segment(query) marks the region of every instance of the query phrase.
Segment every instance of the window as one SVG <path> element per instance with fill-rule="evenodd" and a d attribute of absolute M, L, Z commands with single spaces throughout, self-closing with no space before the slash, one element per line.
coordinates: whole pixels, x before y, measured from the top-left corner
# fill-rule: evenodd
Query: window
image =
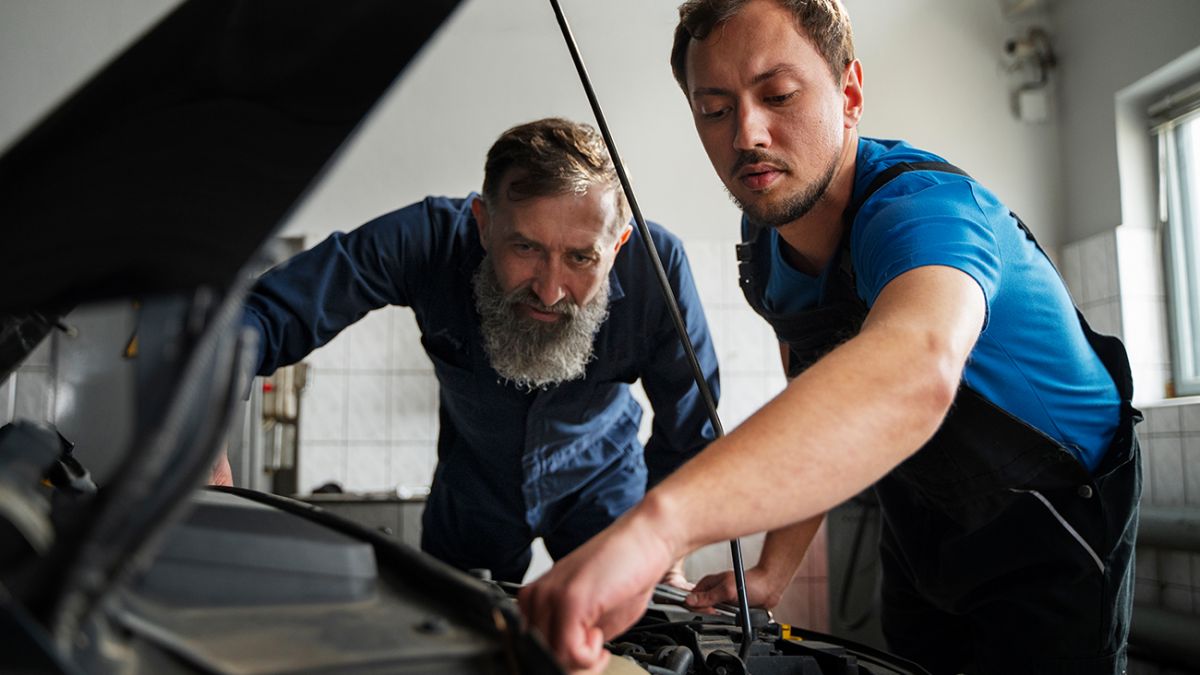
<path fill-rule="evenodd" d="M 1177 394 L 1200 394 L 1200 82 L 1166 98 L 1149 108 L 1159 146 L 1160 186 L 1159 216 L 1164 229 L 1169 317 L 1170 321 L 1175 389 Z"/>

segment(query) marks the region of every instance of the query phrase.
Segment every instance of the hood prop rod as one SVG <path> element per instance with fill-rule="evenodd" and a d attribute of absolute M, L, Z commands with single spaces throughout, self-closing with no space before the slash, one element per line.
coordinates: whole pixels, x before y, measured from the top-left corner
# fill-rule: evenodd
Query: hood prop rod
<path fill-rule="evenodd" d="M 640 234 L 643 246 L 652 263 L 672 320 L 692 369 L 695 381 L 705 405 L 717 439 L 725 435 L 716 408 L 716 404 L 697 358 L 674 294 L 638 204 L 622 162 L 569 25 L 558 0 L 550 0 L 562 33 L 599 128 L 613 163 Z M 743 635 L 738 656 L 744 661 L 748 656 L 753 636 L 746 587 L 740 540 L 734 538 L 730 543 L 739 607 L 739 621 Z"/>

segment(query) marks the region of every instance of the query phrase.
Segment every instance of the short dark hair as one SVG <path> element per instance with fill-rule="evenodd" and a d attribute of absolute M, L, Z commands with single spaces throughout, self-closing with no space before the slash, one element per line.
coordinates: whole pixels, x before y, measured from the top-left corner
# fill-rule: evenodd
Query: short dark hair
<path fill-rule="evenodd" d="M 593 126 L 560 118 L 545 118 L 513 127 L 504 132 L 490 148 L 485 164 L 483 191 L 484 202 L 489 206 L 499 204 L 499 192 L 506 177 L 513 172 L 503 197 L 511 202 L 530 197 L 559 195 L 569 193 L 582 194 L 595 184 L 614 189 L 618 200 L 619 220 L 613 228 L 621 227 L 628 219 L 628 209 L 618 176 L 602 137 Z"/>
<path fill-rule="evenodd" d="M 802 28 L 827 63 L 835 79 L 840 79 L 843 69 L 854 60 L 853 34 L 848 14 L 839 0 L 774 0 L 794 15 L 798 29 Z M 736 15 L 748 0 L 689 0 L 678 7 L 680 19 L 675 31 L 670 61 L 674 76 L 686 97 L 688 93 L 686 77 L 686 58 L 690 40 L 704 40 L 715 27 Z"/>

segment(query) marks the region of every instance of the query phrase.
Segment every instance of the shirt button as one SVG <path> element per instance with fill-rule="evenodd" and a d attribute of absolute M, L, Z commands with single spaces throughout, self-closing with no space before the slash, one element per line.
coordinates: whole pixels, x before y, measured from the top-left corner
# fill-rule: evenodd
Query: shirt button
<path fill-rule="evenodd" d="M 1077 494 L 1084 499 L 1089 499 L 1093 496 L 1094 492 L 1093 488 L 1089 485 L 1080 485 L 1077 490 Z"/>

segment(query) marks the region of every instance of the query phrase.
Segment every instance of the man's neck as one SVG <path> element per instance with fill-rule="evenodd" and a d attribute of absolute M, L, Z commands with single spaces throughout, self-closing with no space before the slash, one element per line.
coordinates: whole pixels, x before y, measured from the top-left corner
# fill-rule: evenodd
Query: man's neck
<path fill-rule="evenodd" d="M 844 232 L 843 214 L 851 199 L 854 185 L 858 139 L 857 130 L 851 130 L 843 146 L 834 175 L 824 195 L 804 217 L 779 227 L 777 231 L 785 245 L 781 247 L 785 260 L 796 269 L 809 275 L 816 276 L 822 272 L 837 250 Z"/>

